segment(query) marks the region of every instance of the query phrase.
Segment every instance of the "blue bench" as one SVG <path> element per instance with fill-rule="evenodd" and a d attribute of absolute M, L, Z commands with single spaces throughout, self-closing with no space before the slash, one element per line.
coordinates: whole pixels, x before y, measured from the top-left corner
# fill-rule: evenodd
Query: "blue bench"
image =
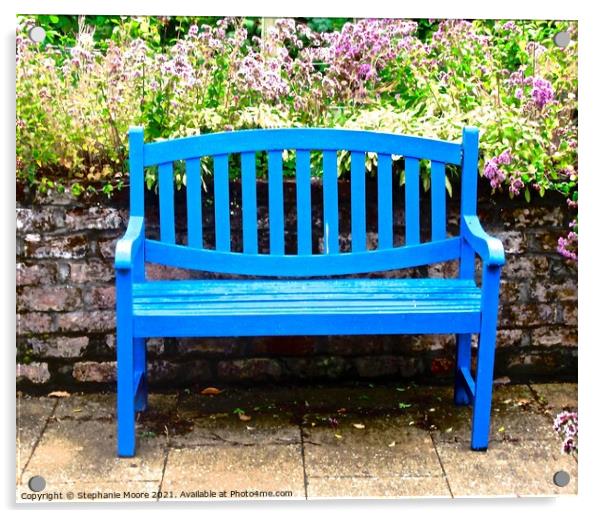
<path fill-rule="evenodd" d="M 454 401 L 458 405 L 473 405 L 471 449 L 486 450 L 488 443 L 500 275 L 505 256 L 501 242 L 485 233 L 476 214 L 478 154 L 478 129 L 465 127 L 461 143 L 374 132 L 331 129 L 264 129 L 210 134 L 144 144 L 143 128 L 132 128 L 129 133 L 130 155 L 130 218 L 125 236 L 117 242 L 115 262 L 117 298 L 118 455 L 127 457 L 135 455 L 135 413 L 147 407 L 146 339 L 153 337 L 233 337 L 237 336 L 455 333 L 457 346 Z M 419 266 L 459 259 L 459 277 L 450 279 L 311 279 L 315 277 L 363 273 Z M 297 254 L 285 253 L 282 150 L 295 150 L 296 170 Z M 351 251 L 341 252 L 339 245 L 339 223 L 337 153 L 340 149 L 350 152 L 351 174 Z M 313 252 L 310 182 L 310 151 L 321 151 L 323 176 L 323 247 L 319 254 Z M 175 267 L 276 279 L 150 281 L 145 278 L 145 263 L 157 263 Z M 378 245 L 373 251 L 366 247 L 365 152 L 377 153 Z M 259 253 L 256 190 L 256 152 L 267 152 L 268 175 L 269 253 Z M 229 173 L 230 154 L 240 154 L 242 197 L 242 252 L 231 251 Z M 204 247 L 200 157 L 213 157 L 215 248 Z M 392 155 L 403 155 L 405 174 L 405 237 L 403 246 L 394 245 Z M 461 208 L 459 236 L 449 236 L 446 224 L 445 164 L 461 165 Z M 144 170 L 158 165 L 160 239 L 145 237 Z M 174 161 L 184 161 L 186 172 L 186 202 L 187 236 L 184 244 L 176 241 L 174 201 Z M 431 239 L 423 243 L 420 238 L 419 171 L 421 159 L 430 160 L 431 188 Z M 471 334 L 480 334 L 475 375 L 471 371 Z M 475 283 L 475 253 L 482 258 L 482 281 Z"/>

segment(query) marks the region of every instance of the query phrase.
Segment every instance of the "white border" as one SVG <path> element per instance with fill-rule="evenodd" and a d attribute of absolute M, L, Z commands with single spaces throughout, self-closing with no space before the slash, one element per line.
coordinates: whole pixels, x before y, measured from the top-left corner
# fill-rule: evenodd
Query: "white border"
<path fill-rule="evenodd" d="M 600 433 L 602 429 L 600 410 L 601 347 L 595 324 L 599 319 L 600 272 L 596 238 L 601 234 L 599 227 L 602 168 L 599 161 L 602 82 L 600 75 L 601 38 L 600 19 L 594 8 L 595 2 L 578 0 L 565 1 L 553 0 L 544 1 L 506 0 L 501 2 L 451 1 L 447 0 L 412 2 L 384 0 L 329 2 L 322 0 L 295 2 L 256 0 L 234 0 L 213 3 L 154 0 L 133 1 L 115 0 L 94 1 L 68 0 L 50 2 L 39 0 L 21 0 L 17 3 L 2 2 L 0 21 L 2 25 L 2 74 L 1 87 L 2 116 L 0 144 L 3 160 L 1 193 L 7 202 L 3 204 L 0 240 L 8 250 L 4 257 L 7 283 L 3 295 L 2 328 L 6 334 L 3 351 L 4 385 L 7 402 L 2 436 L 6 454 L 3 466 L 3 500 L 10 513 L 14 510 L 14 395 L 14 295 L 11 284 L 14 279 L 14 153 L 14 18 L 17 13 L 213 15 L 282 16 L 324 16 L 430 18 L 510 18 L 575 19 L 579 20 L 579 107 L 581 192 L 580 207 L 579 327 L 580 421 L 579 496 L 575 498 L 490 500 L 478 499 L 449 502 L 432 500 L 371 501 L 285 502 L 247 502 L 227 505 L 175 504 L 167 506 L 180 512 L 209 513 L 213 516 L 229 512 L 264 516 L 284 513 L 293 516 L 315 512 L 362 516 L 372 512 L 400 515 L 435 513 L 442 515 L 482 516 L 485 511 L 490 516 L 526 511 L 531 516 L 563 515 L 573 517 L 590 514 L 589 510 L 596 508 L 600 475 Z M 34 511 L 50 514 L 64 513 L 67 508 L 81 513 L 81 506 L 36 506 Z M 125 509 L 103 504 L 86 509 L 86 513 L 106 513 L 109 508 L 121 513 Z M 165 513 L 167 505 L 144 508 L 151 516 Z"/>

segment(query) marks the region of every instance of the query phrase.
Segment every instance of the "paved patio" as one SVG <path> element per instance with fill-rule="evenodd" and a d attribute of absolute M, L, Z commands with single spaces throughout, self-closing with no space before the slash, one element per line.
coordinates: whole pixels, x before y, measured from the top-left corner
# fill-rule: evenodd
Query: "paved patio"
<path fill-rule="evenodd" d="M 23 502 L 40 501 L 189 499 L 278 498 L 309 499 L 339 497 L 452 497 L 492 495 L 515 496 L 577 494 L 577 457 L 561 453 L 561 441 L 551 428 L 554 415 L 564 408 L 577 409 L 577 385 L 569 384 L 496 385 L 494 395 L 490 449 L 484 454 L 469 450 L 470 409 L 453 405 L 451 388 L 407 385 L 358 383 L 338 386 L 240 388 L 224 386 L 218 395 L 203 395 L 198 391 L 150 395 L 148 412 L 138 416 L 138 450 L 136 458 L 120 459 L 115 456 L 115 394 L 72 394 L 67 397 L 35 397 L 20 395 L 17 400 L 17 500 Z M 44 477 L 46 488 L 37 494 L 27 486 L 32 476 Z M 555 486 L 552 476 L 562 469 L 570 475 L 570 483 L 564 487 Z"/>

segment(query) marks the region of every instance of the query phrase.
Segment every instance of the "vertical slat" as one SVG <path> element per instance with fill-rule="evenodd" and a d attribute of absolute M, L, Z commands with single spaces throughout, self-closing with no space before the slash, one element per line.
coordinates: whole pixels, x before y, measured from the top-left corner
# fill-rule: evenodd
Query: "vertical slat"
<path fill-rule="evenodd" d="M 214 188 L 215 222 L 215 232 L 216 250 L 221 251 L 231 251 L 230 224 L 229 180 L 228 171 L 228 155 L 216 155 L 214 158 Z"/>
<path fill-rule="evenodd" d="M 159 187 L 160 231 L 161 241 L 172 244 L 176 243 L 175 242 L 174 197 L 173 174 L 173 163 L 159 164 Z"/>
<path fill-rule="evenodd" d="M 284 255 L 284 216 L 283 193 L 282 166 L 282 150 L 268 151 L 268 178 L 269 200 L 269 224 L 270 246 L 270 254 Z"/>
<path fill-rule="evenodd" d="M 461 215 L 476 215 L 476 210 L 478 159 L 479 132 L 477 128 L 471 127 L 463 128 L 461 188 Z M 473 279 L 475 274 L 475 255 L 469 245 L 463 241 L 461 246 L 460 269 L 460 277 L 464 279 Z"/>
<path fill-rule="evenodd" d="M 432 241 L 443 240 L 446 238 L 446 200 L 445 177 L 445 164 L 438 162 L 431 162 L 431 214 L 432 236 Z"/>
<path fill-rule="evenodd" d="M 296 187 L 297 221 L 297 238 L 298 242 L 297 253 L 300 255 L 311 255 L 312 251 L 312 236 L 311 213 L 311 185 L 310 162 L 310 150 L 296 150 Z"/>
<path fill-rule="evenodd" d="M 393 217 L 392 198 L 392 160 L 390 155 L 380 154 L 378 156 L 377 180 L 378 186 L 378 249 L 391 248 L 393 243 L 392 234 L 393 224 L 392 215 Z"/>
<path fill-rule="evenodd" d="M 323 192 L 324 214 L 324 250 L 326 254 L 336 254 L 339 252 L 338 197 L 337 172 L 337 152 L 329 150 L 323 152 Z"/>
<path fill-rule="evenodd" d="M 143 163 L 144 141 L 143 127 L 129 127 L 129 161 L 130 183 L 130 216 L 144 216 L 144 172 Z"/>
<path fill-rule="evenodd" d="M 366 206 L 365 183 L 365 152 L 351 152 L 351 198 L 352 252 L 361 252 L 366 250 Z"/>
<path fill-rule="evenodd" d="M 203 248 L 202 227 L 202 194 L 201 187 L 200 158 L 186 159 L 186 185 L 187 207 L 187 220 L 188 246 L 199 248 Z"/>
<path fill-rule="evenodd" d="M 406 245 L 414 245 L 419 244 L 420 240 L 419 213 L 419 160 L 411 157 L 405 157 L 405 186 L 406 240 Z"/>
<path fill-rule="evenodd" d="M 242 196 L 243 240 L 243 253 L 258 254 L 257 218 L 256 181 L 255 156 L 255 152 L 245 152 L 241 154 L 242 180 Z"/>

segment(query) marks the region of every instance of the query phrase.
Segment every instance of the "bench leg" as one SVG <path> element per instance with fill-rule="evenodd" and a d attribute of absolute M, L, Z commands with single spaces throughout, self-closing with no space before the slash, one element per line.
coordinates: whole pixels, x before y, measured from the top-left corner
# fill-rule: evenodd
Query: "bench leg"
<path fill-rule="evenodd" d="M 134 369 L 135 373 L 141 373 L 140 383 L 138 387 L 135 387 L 136 392 L 135 397 L 135 411 L 142 411 L 146 410 L 148 401 L 147 373 L 146 360 L 146 343 L 144 338 L 137 338 L 133 341 L 134 352 L 133 350 L 134 358 Z"/>
<path fill-rule="evenodd" d="M 469 405 L 471 401 L 471 396 L 467 390 L 463 380 L 463 376 L 460 372 L 461 368 L 466 368 L 470 369 L 471 365 L 471 334 L 456 334 L 456 366 L 454 392 L 454 404 L 461 406 Z"/>
<path fill-rule="evenodd" d="M 471 448 L 477 451 L 483 451 L 487 449 L 488 445 L 493 384 L 496 333 L 499 289 L 500 268 L 488 266 L 484 270 L 482 290 L 482 320 L 477 357 L 477 361 L 475 381 L 475 393 L 473 405 L 473 414 Z"/>
<path fill-rule="evenodd" d="M 118 320 L 117 333 L 117 448 L 119 457 L 130 457 L 135 455 L 135 391 L 134 382 L 134 341 L 131 336 L 130 329 L 131 324 L 125 322 L 121 326 Z"/>
<path fill-rule="evenodd" d="M 475 386 L 475 396 L 473 406 L 473 415 L 472 430 L 471 449 L 478 451 L 483 451 L 487 449 L 489 432 L 493 381 L 494 351 L 495 347 L 495 334 L 487 333 L 481 333 L 479 341 L 479 350 L 477 364 Z"/>

